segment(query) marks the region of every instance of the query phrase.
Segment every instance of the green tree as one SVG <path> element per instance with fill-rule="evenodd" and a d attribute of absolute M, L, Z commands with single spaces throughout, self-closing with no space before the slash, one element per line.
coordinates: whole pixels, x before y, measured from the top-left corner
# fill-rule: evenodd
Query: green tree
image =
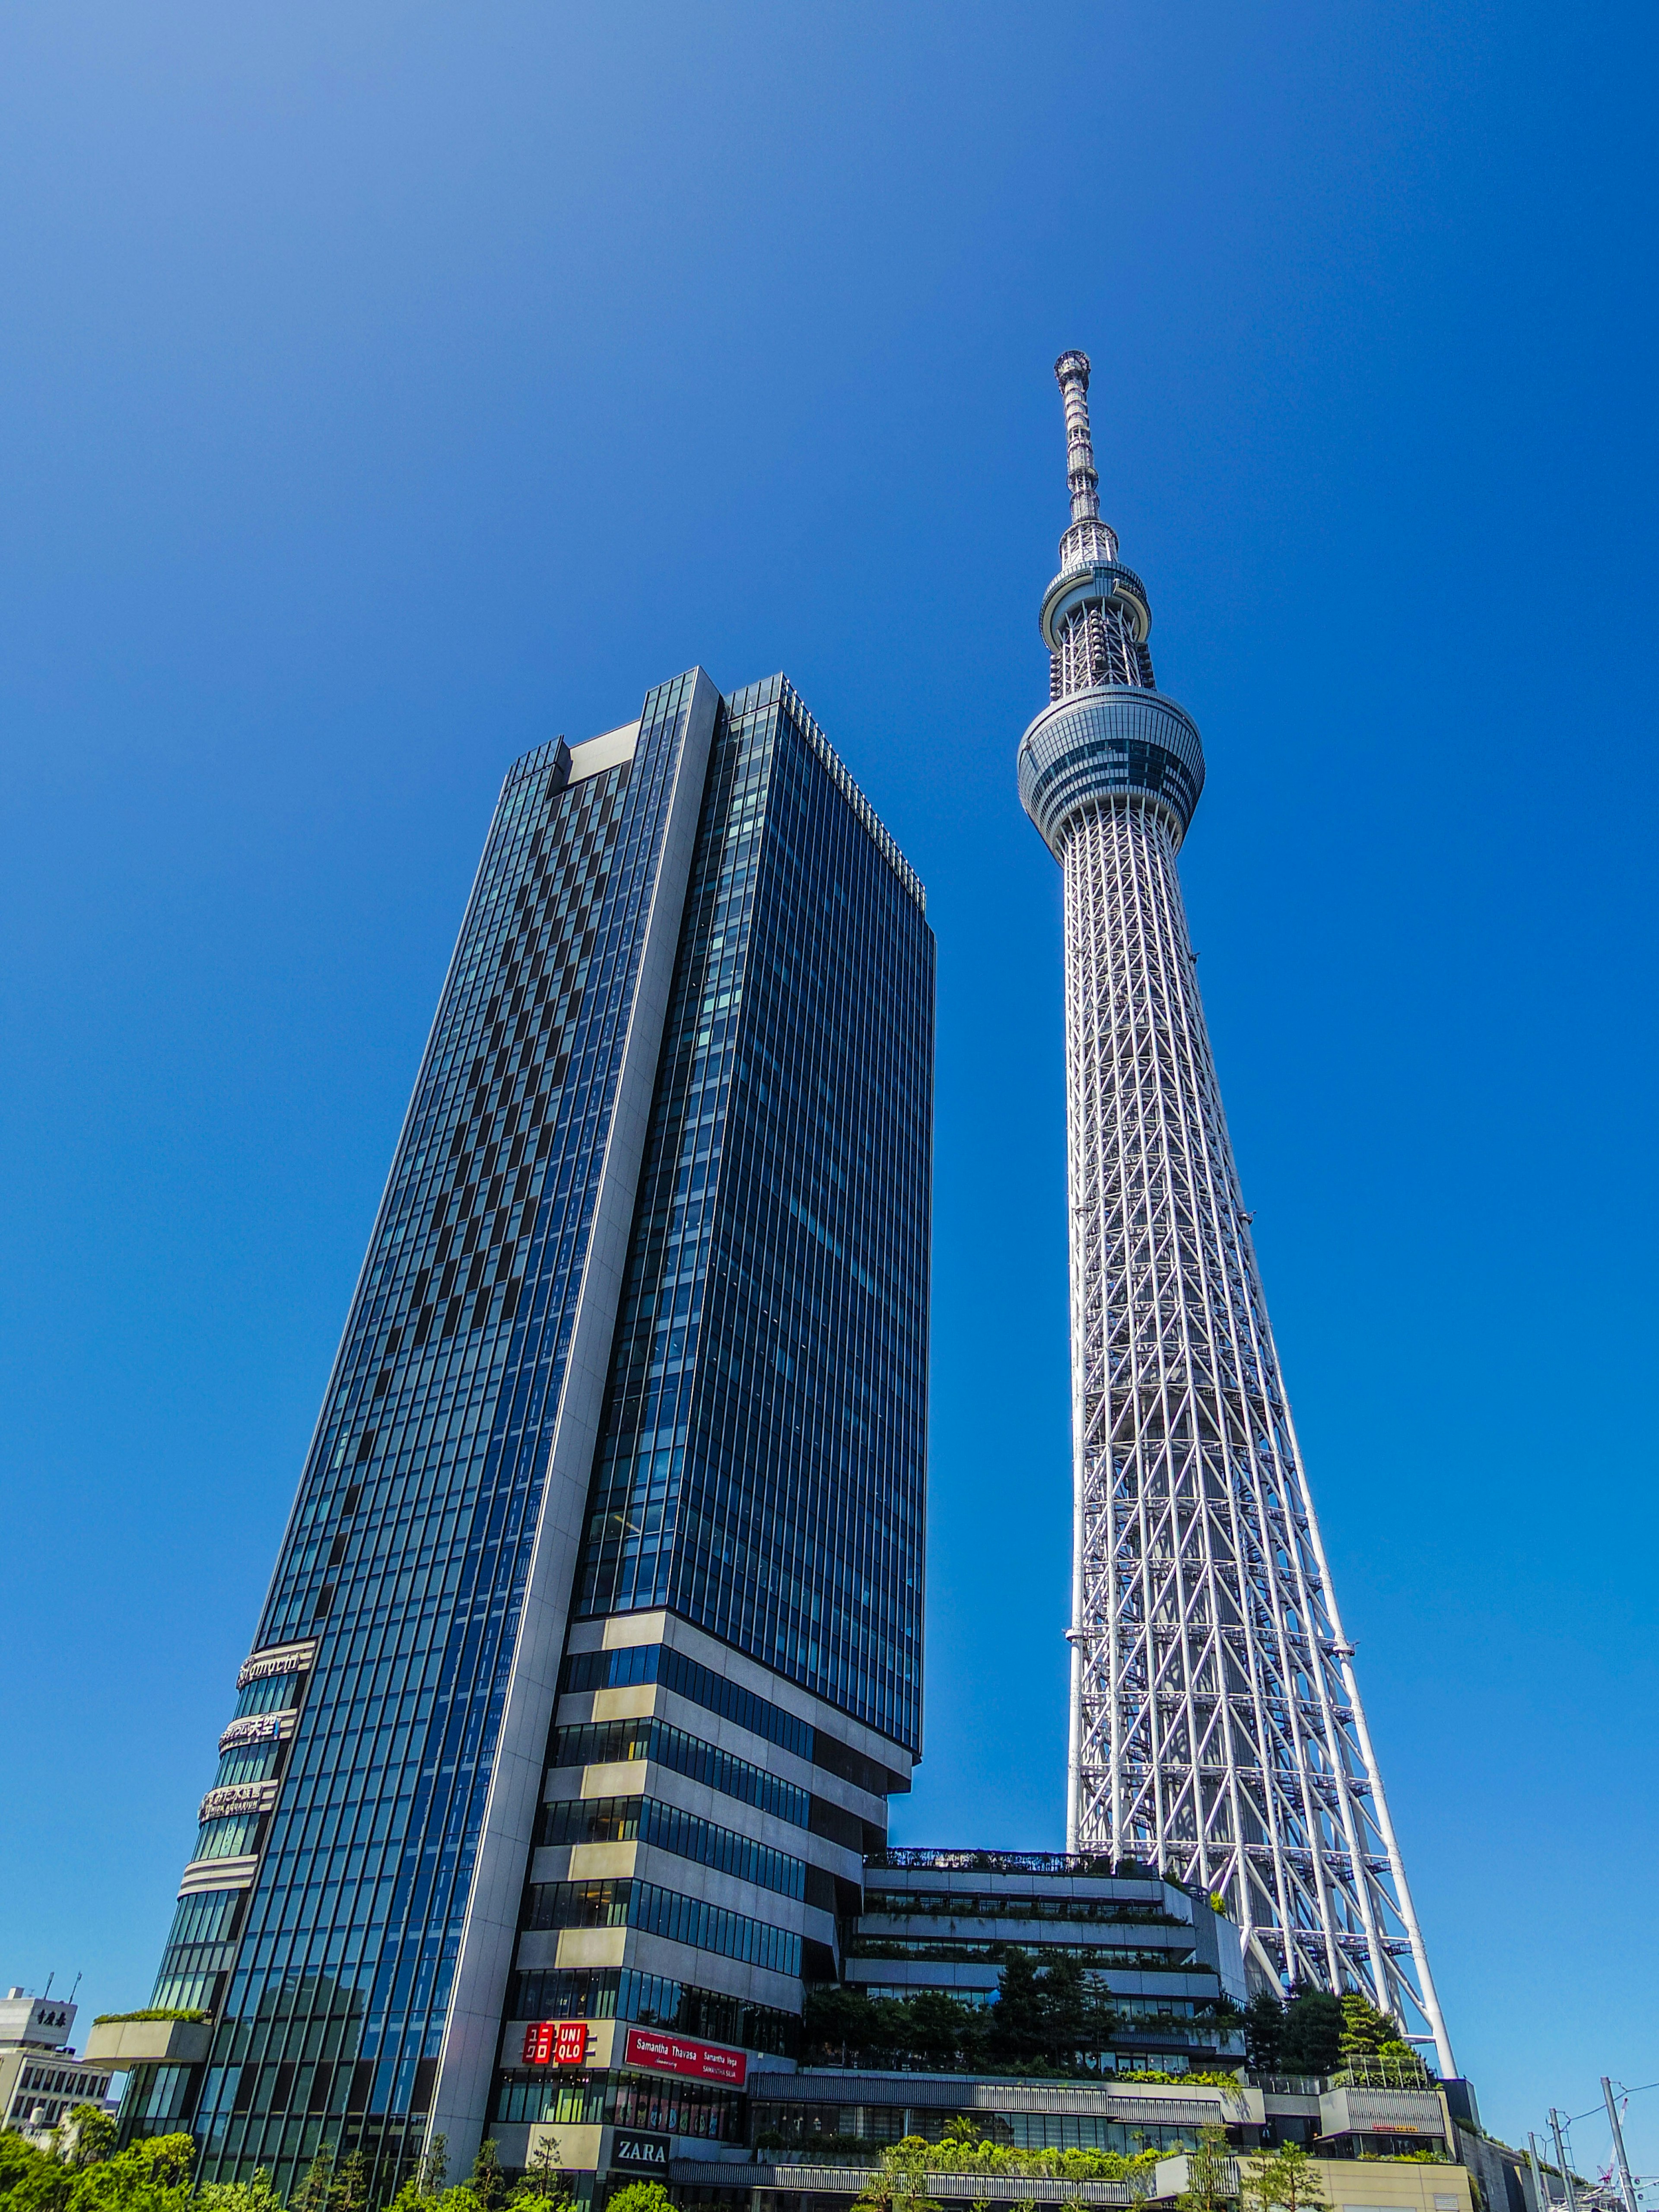
<path fill-rule="evenodd" d="M 1077 1960 L 1064 1956 L 1055 1959 L 1042 1973 L 1039 1985 L 1043 2018 L 1044 2056 L 1057 2064 L 1070 2065 L 1079 2052 L 1108 2048 L 1119 2027 L 1118 2019 L 1097 1984 Z"/>
<path fill-rule="evenodd" d="M 196 2148 L 189 2135 L 179 2133 L 143 2139 L 112 2156 L 90 2166 L 76 2178 L 67 2202 L 67 2212 L 184 2212 L 190 2201 L 190 2175 Z"/>
<path fill-rule="evenodd" d="M 936 2170 L 958 2172 L 997 2172 L 1006 2168 L 1007 2154 L 1005 2147 L 983 2132 L 973 2114 L 957 2114 L 947 2124 L 939 2142 L 934 2145 L 929 2157 Z"/>
<path fill-rule="evenodd" d="M 1282 2057 L 1285 2023 L 1285 2005 L 1276 1991 L 1263 1988 L 1249 1999 L 1243 2018 L 1247 2063 L 1259 2071 L 1272 2073 L 1283 2070 Z"/>
<path fill-rule="evenodd" d="M 435 2134 L 413 2174 L 405 2180 L 393 2201 L 392 2212 L 436 2212 L 437 2207 L 447 2207 L 447 2212 L 471 2212 L 477 2202 L 470 2187 L 446 2188 L 447 2172 L 447 2136 Z"/>
<path fill-rule="evenodd" d="M 283 2212 L 283 2201 L 272 2185 L 267 2171 L 261 2167 L 248 2182 L 204 2184 L 197 2192 L 191 2212 Z"/>
<path fill-rule="evenodd" d="M 1251 2164 L 1243 2192 L 1251 2212 L 1308 2212 L 1308 2208 L 1325 2207 L 1328 2200 L 1316 2162 L 1301 2145 L 1289 2144 Z"/>
<path fill-rule="evenodd" d="M 1007 1948 L 1000 1975 L 998 1996 L 990 2009 L 989 2047 L 998 2057 L 1009 2060 L 1036 2059 L 1043 2054 L 1046 2023 L 1038 1972 L 1030 1953 L 1018 1947 Z"/>
<path fill-rule="evenodd" d="M 669 2194 L 660 2183 L 640 2182 L 627 2185 L 608 2199 L 605 2212 L 677 2212 Z"/>
<path fill-rule="evenodd" d="M 447 2174 L 447 2135 L 439 2133 L 434 2135 L 422 2158 L 419 2170 L 419 2185 L 422 2195 L 436 2197 L 444 2192 Z"/>
<path fill-rule="evenodd" d="M 74 2185 L 74 2175 L 59 2160 L 38 2148 L 16 2130 L 7 2129 L 0 2131 L 0 2201 L 9 2212 L 61 2212 Z"/>
<path fill-rule="evenodd" d="M 988 2027 L 984 2008 L 938 1990 L 923 1990 L 896 2008 L 904 2013 L 905 2048 L 917 2057 L 945 2063 L 960 2057 L 970 2071 L 984 2051 Z"/>
<path fill-rule="evenodd" d="M 118 2131 L 116 2120 L 96 2106 L 88 2103 L 74 2106 L 56 2134 L 58 2155 L 74 2170 L 81 2171 L 114 2154 Z"/>
<path fill-rule="evenodd" d="M 862 2191 L 854 2203 L 853 2212 L 940 2212 L 940 2208 L 926 2195 L 927 2162 L 930 2147 L 922 2136 L 908 2136 L 884 2149 L 879 2165 L 871 2170 Z"/>
<path fill-rule="evenodd" d="M 333 2144 L 325 2142 L 319 2145 L 299 2190 L 291 2201 L 291 2212 L 328 2212 L 334 2188 L 335 2153 Z"/>
<path fill-rule="evenodd" d="M 848 1985 L 824 1985 L 809 1990 L 803 2009 L 802 2039 L 809 2051 L 840 2058 L 842 2053 L 879 2056 L 890 2047 L 884 2011 L 862 1988 Z"/>
<path fill-rule="evenodd" d="M 992 2054 L 1005 2062 L 1047 2064 L 1059 2069 L 1074 2066 L 1079 2052 L 1108 2047 L 1121 2025 L 1107 2000 L 1079 1961 L 1061 1956 L 1040 1971 L 1030 1953 L 1014 1946 L 1006 1953 L 997 2000 L 991 2008 L 984 2040 Z"/>
<path fill-rule="evenodd" d="M 469 2185 L 484 2212 L 497 2212 L 506 2198 L 507 2187 L 506 2177 L 501 2168 L 496 2145 L 492 2138 L 484 2138 L 475 2157 Z"/>
<path fill-rule="evenodd" d="M 368 2191 L 368 2176 L 362 2150 L 359 2147 L 350 2152 L 338 2167 L 331 2191 L 330 2212 L 367 2212 Z"/>
<path fill-rule="evenodd" d="M 1238 2191 L 1225 2130 L 1218 2126 L 1206 2126 L 1200 2129 L 1198 2143 L 1188 2156 L 1188 2188 L 1177 2199 L 1179 2212 L 1221 2212 L 1222 2207 L 1236 2200 Z"/>
<path fill-rule="evenodd" d="M 561 2167 L 558 2139 L 549 2133 L 540 2136 L 526 2171 L 514 2190 L 508 2203 L 520 2212 L 552 2212 L 552 2209 L 569 2201 L 574 2193 L 570 2179 Z"/>
<path fill-rule="evenodd" d="M 1381 2065 L 1386 2080 L 1400 2084 L 1426 2081 L 1426 2071 L 1418 2053 L 1406 2039 L 1397 2020 L 1389 2013 L 1377 2009 L 1361 1994 L 1351 1993 L 1342 1998 L 1341 2060 L 1347 2066 L 1363 2066 L 1375 2061 Z"/>
<path fill-rule="evenodd" d="M 1343 2017 L 1341 2004 L 1336 1997 L 1325 1991 L 1313 1990 L 1297 1992 L 1285 2006 L 1280 2063 L 1285 2072 L 1322 2076 L 1334 2071 L 1340 2063 Z"/>

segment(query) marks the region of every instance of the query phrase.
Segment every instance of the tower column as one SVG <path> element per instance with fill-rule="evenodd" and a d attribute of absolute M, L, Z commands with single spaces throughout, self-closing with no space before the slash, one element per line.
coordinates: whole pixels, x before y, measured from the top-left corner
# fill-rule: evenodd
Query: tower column
<path fill-rule="evenodd" d="M 1042 613 L 1055 695 L 1022 739 L 1018 768 L 1023 803 L 1063 868 L 1073 1395 L 1074 1557 L 1067 1802 L 1068 1847 L 1146 1861 L 1225 1900 L 1258 1985 L 1363 1990 L 1452 2068 L 1452 2056 L 1382 1792 L 1279 1368 L 1198 989 L 1176 859 L 1203 787 L 1203 748 L 1190 718 L 1152 684 L 1147 597 L 1098 515 L 1084 356 L 1065 354 L 1055 368 L 1065 400 L 1072 519 Z M 1079 649 L 1098 629 L 1116 650 Z"/>

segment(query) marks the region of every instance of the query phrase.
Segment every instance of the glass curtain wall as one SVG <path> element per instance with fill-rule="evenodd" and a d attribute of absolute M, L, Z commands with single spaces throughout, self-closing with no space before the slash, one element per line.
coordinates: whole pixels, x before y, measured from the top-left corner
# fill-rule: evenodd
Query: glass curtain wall
<path fill-rule="evenodd" d="M 157 1994 L 218 1976 L 223 2002 L 195 2112 L 182 2112 L 189 2076 L 135 2075 L 123 2119 L 143 2131 L 192 2124 L 201 2141 L 203 2179 L 246 2179 L 260 2166 L 286 2191 L 322 2141 L 366 2150 L 377 2194 L 390 2189 L 417 2147 L 431 2094 L 556 1411 L 670 791 L 694 678 L 688 675 L 649 694 L 633 760 L 570 784 L 563 745 L 541 747 L 514 764 L 500 800 L 255 1645 L 319 1639 L 305 1698 L 259 1780 L 276 1803 L 240 1820 L 234 1852 L 259 1855 L 253 1886 L 182 1899 Z"/>
<path fill-rule="evenodd" d="M 920 889 L 793 690 L 781 676 L 730 696 L 717 729 L 641 1187 L 579 1583 L 580 1614 L 667 1607 L 910 1749 L 920 1750 L 934 952 Z"/>

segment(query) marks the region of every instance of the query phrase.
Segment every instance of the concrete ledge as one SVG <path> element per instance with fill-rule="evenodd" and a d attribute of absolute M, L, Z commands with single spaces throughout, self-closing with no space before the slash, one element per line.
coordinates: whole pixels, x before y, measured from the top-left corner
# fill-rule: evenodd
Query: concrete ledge
<path fill-rule="evenodd" d="M 232 1857 L 192 1861 L 185 1869 L 178 1893 L 179 1897 L 222 1889 L 244 1889 L 252 1887 L 257 1875 L 259 1861 L 257 1854 Z"/>
<path fill-rule="evenodd" d="M 1066 2204 L 1078 2203 L 1110 2207 L 1127 2207 L 1142 2202 L 1142 2193 L 1128 2182 L 982 2172 L 928 2171 L 920 2184 L 926 2195 L 945 2203 Z M 763 2190 L 857 2198 L 868 2185 L 876 2165 L 844 2166 L 768 2161 L 750 2165 L 732 2161 L 673 2157 L 670 2167 L 670 2184 Z"/>
<path fill-rule="evenodd" d="M 768 2077 L 765 2092 L 751 2082 L 750 2094 L 787 2104 L 885 2105 L 951 2112 L 986 2112 L 1076 2113 L 1129 2123 L 1184 2125 L 1230 2124 L 1249 2120 L 1251 2091 L 1212 2084 L 1143 2083 L 1111 2075 L 1059 2081 L 1035 2080 L 1030 2077 L 888 2072 L 846 2073 L 836 2069 L 804 2068 Z"/>
<path fill-rule="evenodd" d="M 211 2022 L 158 2020 L 95 2021 L 89 2030 L 83 2063 L 107 2066 L 115 2070 L 126 2070 L 141 2064 L 191 2065 L 206 2062 L 213 2031 Z"/>
<path fill-rule="evenodd" d="M 1473 2212 L 1468 2173 L 1459 2165 L 1411 2160 L 1336 2160 L 1315 2158 L 1312 2169 L 1323 2185 L 1325 2200 L 1334 2212 Z M 1154 2203 L 1171 2203 L 1189 2187 L 1189 2162 L 1185 2154 L 1158 2161 L 1152 2193 Z M 1233 2187 L 1242 2185 L 1260 2163 L 1259 2157 L 1246 2156 L 1228 2160 Z"/>

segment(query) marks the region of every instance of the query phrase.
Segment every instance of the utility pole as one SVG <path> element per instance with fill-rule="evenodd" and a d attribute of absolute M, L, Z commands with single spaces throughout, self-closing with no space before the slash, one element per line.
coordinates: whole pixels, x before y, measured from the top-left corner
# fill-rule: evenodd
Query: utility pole
<path fill-rule="evenodd" d="M 1638 2212 L 1636 2191 L 1629 2167 L 1619 2114 L 1609 2077 L 1601 2077 L 1601 2084 L 1610 2122 L 1613 2146 L 1626 2212 Z"/>
<path fill-rule="evenodd" d="M 1545 2193 L 1541 2170 L 1536 2147 L 1535 2135 L 1529 2131 L 1528 2138 L 1529 2164 L 1532 2176 L 1534 2203 L 1534 2212 L 1549 2212 L 1553 2200 Z"/>
<path fill-rule="evenodd" d="M 1556 2108 L 1551 2107 L 1549 2119 L 1558 2154 L 1558 2162 L 1562 2174 L 1567 2212 L 1577 2212 L 1577 2195 L 1565 2151 L 1560 2117 Z"/>
<path fill-rule="evenodd" d="M 1556 2202 L 1544 2191 L 1544 2171 L 1537 2154 L 1537 2138 L 1529 2127 L 1526 2133 L 1526 2161 L 1533 2169 L 1533 2212 L 1551 2212 L 1551 2205 Z"/>

